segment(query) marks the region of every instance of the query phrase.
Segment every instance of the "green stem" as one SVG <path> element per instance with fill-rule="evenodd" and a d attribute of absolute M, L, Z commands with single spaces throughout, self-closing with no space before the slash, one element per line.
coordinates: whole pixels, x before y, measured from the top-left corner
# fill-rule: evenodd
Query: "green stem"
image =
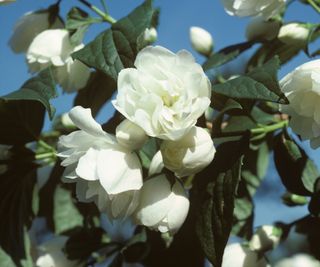
<path fill-rule="evenodd" d="M 107 14 L 101 10 L 97 7 L 93 5 L 86 0 L 77 0 L 89 8 L 97 14 L 102 18 L 103 18 L 103 20 L 111 24 L 115 23 L 117 21 L 113 18 L 108 14 Z"/>
<path fill-rule="evenodd" d="M 56 153 L 52 152 L 48 152 L 44 153 L 35 155 L 35 159 L 38 160 L 50 159 L 54 159 L 56 157 Z"/>
<path fill-rule="evenodd" d="M 284 120 L 277 123 L 269 125 L 263 125 L 257 128 L 256 128 L 250 130 L 251 135 L 255 135 L 252 140 L 257 140 L 264 136 L 268 133 L 281 129 L 287 126 L 288 126 L 288 120 Z M 240 136 L 242 135 L 246 132 L 244 131 L 236 131 L 234 132 L 225 132 L 214 134 L 213 138 L 230 137 Z"/>
<path fill-rule="evenodd" d="M 308 3 L 312 6 L 314 10 L 318 12 L 320 15 L 320 7 L 313 1 L 315 0 L 307 0 Z"/>
<path fill-rule="evenodd" d="M 272 132 L 285 127 L 288 126 L 288 120 L 284 120 L 274 124 L 260 127 L 259 128 L 255 128 L 250 130 L 251 134 L 259 134 Z"/>
<path fill-rule="evenodd" d="M 39 145 L 46 149 L 55 153 L 57 151 L 55 149 L 44 141 L 43 140 L 39 140 L 38 143 Z"/>
<path fill-rule="evenodd" d="M 100 0 L 101 3 L 103 7 L 106 14 L 108 14 L 108 10 L 105 0 Z"/>

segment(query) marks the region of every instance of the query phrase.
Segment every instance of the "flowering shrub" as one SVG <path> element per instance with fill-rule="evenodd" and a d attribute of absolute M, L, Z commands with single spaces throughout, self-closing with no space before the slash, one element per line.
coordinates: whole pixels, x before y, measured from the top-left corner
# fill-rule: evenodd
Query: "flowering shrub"
<path fill-rule="evenodd" d="M 159 13 L 152 0 L 146 0 L 123 18 L 116 20 L 108 13 L 105 2 L 101 1 L 103 10 L 85 0 L 79 0 L 85 9 L 73 7 L 65 17 L 60 10 L 65 1 L 59 1 L 45 9 L 32 11 L 22 16 L 15 25 L 9 44 L 14 53 L 24 53 L 31 77 L 17 90 L 0 97 L 0 266 L 47 267 L 100 266 L 175 266 L 254 267 L 281 266 L 320 266 L 319 238 L 320 220 L 319 172 L 314 161 L 304 151 L 301 140 L 309 140 L 311 148 L 317 149 L 320 145 L 320 70 L 319 51 L 312 52 L 309 44 L 320 37 L 320 24 L 284 20 L 290 0 L 221 0 L 227 14 L 239 17 L 253 17 L 246 29 L 247 42 L 231 45 L 216 52 L 213 38 L 209 31 L 197 26 L 191 27 L 189 33 L 191 47 L 204 58 L 203 64 L 197 63 L 193 55 L 185 49 L 174 53 L 157 42 Z M 306 216 L 292 222 L 276 222 L 254 227 L 254 206 L 256 193 L 266 176 L 269 159 L 273 159 L 282 184 L 286 190 L 281 202 L 289 207 L 309 205 Z M 283 245 L 295 232 L 305 235 L 307 246 L 294 257 L 282 259 L 273 265 L 272 251 Z M 63 92 L 76 94 L 72 110 L 60 115 L 51 101 L 58 95 L 59 86 Z M 311 59 L 278 80 L 278 69 L 302 51 Z M 111 25 L 87 44 L 83 38 L 92 25 L 104 23 Z M 112 105 L 114 113 L 109 120 L 99 124 L 95 118 L 106 103 Z M 243 63 L 243 72 L 232 68 L 232 64 L 245 51 L 249 56 Z M 320 13 L 320 0 L 300 0 L 294 5 L 306 4 Z M 43 130 L 46 113 L 52 122 L 50 131 Z M 229 72 L 219 67 L 229 64 Z M 239 242 L 233 243 L 233 237 L 238 237 Z M 15 2 L 0 0 L 0 4 Z"/>

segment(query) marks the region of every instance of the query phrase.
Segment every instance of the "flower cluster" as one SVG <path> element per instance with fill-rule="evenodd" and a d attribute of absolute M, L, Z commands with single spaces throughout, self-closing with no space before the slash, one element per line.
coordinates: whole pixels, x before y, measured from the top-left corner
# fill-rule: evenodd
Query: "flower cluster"
<path fill-rule="evenodd" d="M 53 65 L 55 81 L 67 92 L 72 92 L 83 88 L 87 83 L 90 76 L 90 69 L 81 62 L 71 58 L 71 54 L 84 46 L 83 44 L 75 45 L 71 43 L 69 32 L 64 29 L 63 21 L 57 16 L 52 16 L 50 8 L 49 9 L 26 13 L 15 25 L 14 31 L 9 43 L 13 51 L 17 53 L 26 53 L 26 57 L 30 72 L 37 72 Z"/>
<path fill-rule="evenodd" d="M 207 166 L 213 159 L 215 151 L 210 135 L 205 129 L 195 126 L 198 118 L 203 114 L 210 104 L 211 86 L 200 65 L 196 63 L 190 53 L 186 51 L 181 51 L 176 54 L 162 47 L 149 47 L 141 50 L 135 61 L 135 68 L 124 69 L 120 72 L 118 80 L 118 94 L 113 103 L 115 107 L 126 119 L 119 124 L 114 135 L 106 133 L 102 128 L 92 117 L 90 109 L 86 109 L 79 106 L 74 107 L 69 113 L 70 120 L 80 129 L 66 136 L 61 136 L 59 142 L 59 156 L 62 160 L 62 166 L 66 166 L 65 175 L 65 182 L 76 182 L 77 194 L 78 199 L 85 202 L 94 201 L 100 210 L 106 212 L 111 220 L 131 216 L 135 222 L 160 231 L 174 234 L 183 223 L 188 213 L 189 203 L 187 193 L 183 186 L 183 178 L 197 173 Z M 151 164 L 148 177 L 142 177 L 142 167 L 137 153 L 150 137 L 161 140 L 160 150 L 154 157 Z M 161 170 L 165 167 L 174 172 L 176 177 L 172 180 Z"/>

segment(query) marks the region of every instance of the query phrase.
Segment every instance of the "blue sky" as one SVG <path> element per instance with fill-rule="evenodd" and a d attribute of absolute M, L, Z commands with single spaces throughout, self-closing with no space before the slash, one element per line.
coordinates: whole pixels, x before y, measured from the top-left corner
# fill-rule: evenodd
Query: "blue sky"
<path fill-rule="evenodd" d="M 249 19 L 242 19 L 230 16 L 225 13 L 219 0 L 201 0 L 197 1 L 191 0 L 176 1 L 170 0 L 155 0 L 155 6 L 159 6 L 161 10 L 160 23 L 158 31 L 158 39 L 157 44 L 161 45 L 175 51 L 182 49 L 186 49 L 192 52 L 200 63 L 205 59 L 192 51 L 189 39 L 189 28 L 192 26 L 200 26 L 208 30 L 212 35 L 215 41 L 216 51 L 228 45 L 245 41 L 245 29 Z M 9 5 L 0 6 L 0 27 L 1 31 L 0 48 L 0 95 L 3 95 L 20 87 L 29 76 L 25 62 L 24 55 L 17 55 L 12 52 L 7 44 L 13 29 L 15 23 L 20 16 L 29 11 L 45 8 L 56 1 L 49 0 L 17 0 L 17 2 Z M 301 4 L 295 0 L 290 6 L 286 16 L 286 21 L 306 21 L 315 23 L 319 23 L 319 15 L 310 7 Z M 124 16 L 128 13 L 136 6 L 140 4 L 143 0 L 107 0 L 109 10 L 112 16 L 118 19 Z M 70 95 L 60 93 L 60 96 L 53 101 L 59 113 L 66 112 L 71 108 L 74 94 Z M 282 68 L 279 73 L 279 79 L 287 73 L 299 65 L 309 60 L 302 52 L 297 58 Z M 109 26 L 105 24 L 92 27 L 86 36 L 85 43 L 93 39 L 97 34 Z M 61 10 L 63 17 L 72 6 L 82 6 L 77 0 L 62 0 Z M 269 221 L 275 217 L 266 214 L 267 209 L 261 208 L 257 210 L 259 222 Z M 105 108 L 98 117 L 99 122 L 104 122 L 111 112 L 111 108 Z M 312 150 L 308 149 L 314 159 L 320 158 L 317 152 Z M 100 7 L 100 1 L 96 0 L 91 0 L 92 3 Z M 278 216 L 285 215 L 280 208 Z M 295 210 L 291 209 L 291 217 L 294 216 Z M 51 127 L 48 120 L 45 128 Z M 274 176 L 274 172 L 268 175 Z M 301 210 L 297 213 L 306 212 Z"/>

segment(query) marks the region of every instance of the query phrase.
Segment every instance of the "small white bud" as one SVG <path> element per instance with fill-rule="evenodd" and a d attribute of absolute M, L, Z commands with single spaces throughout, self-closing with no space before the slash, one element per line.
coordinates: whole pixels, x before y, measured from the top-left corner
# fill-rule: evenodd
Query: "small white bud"
<path fill-rule="evenodd" d="M 236 244 L 231 244 L 226 246 L 223 257 L 223 260 L 222 267 L 268 267 L 268 264 L 266 260 L 262 257 L 255 251 L 249 249 L 249 248 L 238 243 L 234 243 Z"/>
<path fill-rule="evenodd" d="M 286 44 L 293 45 L 302 45 L 306 44 L 309 34 L 310 30 L 303 24 L 299 23 L 288 23 L 290 24 L 283 25 L 280 29 L 279 36 L 278 34 L 278 39 L 282 42 Z"/>
<path fill-rule="evenodd" d="M 135 150 L 141 148 L 148 139 L 148 137 L 142 128 L 128 120 L 129 119 L 125 119 L 117 126 L 116 131 L 116 137 L 119 143 L 124 146 L 132 150 Z"/>
<path fill-rule="evenodd" d="M 153 27 L 149 28 L 147 28 L 144 33 L 144 41 L 149 44 L 151 44 L 155 42 L 156 42 L 158 34 L 157 35 L 157 30 Z"/>
<path fill-rule="evenodd" d="M 212 52 L 213 46 L 213 39 L 210 33 L 204 29 L 199 27 L 191 27 L 190 30 L 190 38 L 192 46 L 196 51 L 205 56 L 209 56 Z"/>
<path fill-rule="evenodd" d="M 177 232 L 184 222 L 187 216 L 189 208 L 189 201 L 186 195 L 186 193 L 182 185 L 176 181 L 172 186 L 166 176 L 162 174 L 148 180 L 144 183 L 142 189 L 141 189 L 139 205 L 134 216 L 137 223 L 144 225 L 152 229 L 158 230 L 163 233 L 169 232 L 171 235 Z"/>
<path fill-rule="evenodd" d="M 210 164 L 213 159 L 214 155 L 216 151 L 214 147 L 213 142 L 209 133 L 204 129 L 200 127 L 193 127 L 184 137 L 177 141 L 166 140 L 162 143 L 161 147 L 161 151 L 165 167 L 174 172 L 177 177 L 182 177 L 191 175 L 196 173 L 200 171 Z"/>
<path fill-rule="evenodd" d="M 161 151 L 158 151 L 153 157 L 151 161 L 148 173 L 149 176 L 156 174 L 161 172 L 164 167 L 163 159 L 162 156 Z"/>
<path fill-rule="evenodd" d="M 272 225 L 265 225 L 259 228 L 258 228 L 254 235 L 252 237 L 249 243 L 249 245 L 250 249 L 258 251 L 262 251 L 262 252 L 270 250 L 274 248 L 279 244 L 282 233 L 281 229 Z"/>
<path fill-rule="evenodd" d="M 246 36 L 248 41 L 260 39 L 263 40 L 272 40 L 276 38 L 279 32 L 281 26 L 281 22 L 276 20 L 265 21 L 262 17 L 258 17 L 254 19 L 248 24 L 246 31 Z"/>
<path fill-rule="evenodd" d="M 69 128 L 74 128 L 76 127 L 72 120 L 71 121 L 69 114 L 67 113 L 65 113 L 61 115 L 61 122 L 64 127 Z"/>

